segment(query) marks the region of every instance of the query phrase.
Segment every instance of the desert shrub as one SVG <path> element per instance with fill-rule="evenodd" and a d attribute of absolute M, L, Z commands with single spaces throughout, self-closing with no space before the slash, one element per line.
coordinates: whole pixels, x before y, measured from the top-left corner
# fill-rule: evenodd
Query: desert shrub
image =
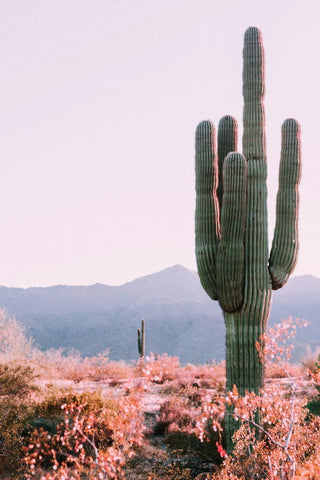
<path fill-rule="evenodd" d="M 28 435 L 28 424 L 33 412 L 31 397 L 36 390 L 35 383 L 36 376 L 32 364 L 32 360 L 36 350 L 32 341 L 28 338 L 24 327 L 12 317 L 8 316 L 5 311 L 0 310 L 0 472 L 12 471 L 16 473 L 19 469 L 21 460 L 21 448 L 24 442 L 25 435 Z"/>
<path fill-rule="evenodd" d="M 77 479 L 84 478 L 119 479 L 123 477 L 123 468 L 127 459 L 134 455 L 134 447 L 141 444 L 143 436 L 143 426 L 139 395 L 135 393 L 126 396 L 116 397 L 106 397 L 96 392 L 92 393 L 88 392 L 78 395 L 71 392 L 64 397 L 62 393 L 58 400 L 49 396 L 44 405 L 39 405 L 39 412 L 51 413 L 56 419 L 59 415 L 57 409 L 60 403 L 60 414 L 63 418 L 61 422 L 55 426 L 55 430 L 51 434 L 42 427 L 33 431 L 28 445 L 24 448 L 25 456 L 24 460 L 28 470 L 26 478 L 54 479 L 71 478 Z"/>
<path fill-rule="evenodd" d="M 267 384 L 260 396 L 253 393 L 248 393 L 243 397 L 239 396 L 235 387 L 225 398 L 214 402 L 209 400 L 202 405 L 201 412 L 197 422 L 198 434 L 204 437 L 208 419 L 212 420 L 214 426 L 219 429 L 218 416 L 227 405 L 229 414 L 239 423 L 240 427 L 234 435 L 234 451 L 227 457 L 222 445 L 217 445 L 221 455 L 226 457 L 221 469 L 209 479 L 216 480 L 243 480 L 262 479 L 285 480 L 303 478 L 314 478 L 306 476 L 311 472 L 315 479 L 320 472 L 316 458 L 320 448 L 320 417 L 310 416 L 304 407 L 306 402 L 304 396 L 298 396 L 299 378 L 291 377 L 287 369 L 286 361 L 291 351 L 291 347 L 287 348 L 284 344 L 286 338 L 292 338 L 296 326 L 290 318 L 280 324 L 276 325 L 269 330 L 269 335 L 262 338 L 263 351 L 261 357 L 264 362 L 274 360 L 278 365 L 282 365 L 288 381 L 285 390 L 282 386 L 282 382 L 273 381 Z"/>
<path fill-rule="evenodd" d="M 36 354 L 37 350 L 32 339 L 28 337 L 25 327 L 12 316 L 9 316 L 4 310 L 0 309 L 0 361 L 2 364 L 15 362 L 18 363 L 24 363 L 26 360 L 31 361 Z"/>
<path fill-rule="evenodd" d="M 171 396 L 161 404 L 159 414 L 157 418 L 157 424 L 155 428 L 155 434 L 164 435 L 164 440 L 167 446 L 175 456 L 187 456 L 187 461 L 184 459 L 184 465 L 192 470 L 193 474 L 208 470 L 207 462 L 221 464 L 221 457 L 217 449 L 216 445 L 221 443 L 221 435 L 220 430 L 212 428 L 209 418 L 208 423 L 205 427 L 206 434 L 205 441 L 201 441 L 197 433 L 196 424 L 201 411 L 201 406 L 207 394 L 205 389 L 197 387 L 191 387 Z M 222 425 L 224 419 L 220 418 Z"/>
<path fill-rule="evenodd" d="M 310 356 L 303 361 L 303 367 L 305 368 L 310 382 L 313 387 L 313 391 L 308 400 L 306 407 L 308 411 L 311 415 L 315 415 L 320 416 L 320 357 L 317 352 L 316 356 Z"/>
<path fill-rule="evenodd" d="M 188 365 L 177 369 L 174 379 L 164 387 L 163 392 L 167 394 L 172 393 L 179 393 L 183 394 L 183 390 L 189 390 L 193 388 L 204 389 L 209 389 L 221 392 L 225 389 L 226 372 L 225 371 L 225 361 L 217 364 L 215 363 L 203 365 L 198 365 L 196 366 L 188 364 Z"/>
<path fill-rule="evenodd" d="M 198 380 L 199 386 L 200 386 L 220 391 L 224 391 L 225 387 L 226 374 L 226 370 L 225 361 L 222 361 L 219 363 L 212 362 L 211 364 L 207 364 L 198 366 L 192 366 L 191 368 L 194 372 L 196 383 Z"/>
<path fill-rule="evenodd" d="M 96 381 L 103 381 L 108 380 L 111 385 L 115 386 L 122 383 L 124 381 L 132 380 L 134 376 L 134 369 L 123 361 L 112 361 L 108 360 L 107 362 L 101 364 L 100 356 L 92 358 L 92 368 L 90 372 L 89 380 Z"/>
<path fill-rule="evenodd" d="M 239 421 L 240 427 L 234 436 L 234 451 L 226 459 L 221 470 L 211 479 L 238 479 L 245 480 L 271 478 L 275 480 L 287 479 L 294 479 L 298 468 L 302 468 L 305 462 L 309 462 L 311 457 L 318 451 L 320 444 L 320 417 L 308 418 L 304 405 L 304 399 L 296 397 L 294 390 L 289 397 L 279 388 L 279 384 L 275 383 L 266 387 L 263 394 L 259 396 L 253 393 L 248 394 L 244 397 L 239 396 L 236 389 L 229 393 L 226 399 L 227 404 L 232 405 L 234 418 Z M 202 413 L 198 420 L 198 426 L 201 432 L 201 421 L 207 421 L 209 418 L 216 422 L 218 411 L 223 409 L 223 401 L 217 411 L 217 405 L 210 402 L 202 406 Z M 222 456 L 227 456 L 222 446 L 217 445 Z M 256 423 L 259 416 L 260 422 Z"/>
<path fill-rule="evenodd" d="M 0 455 L 1 461 L 0 466 L 0 470 L 9 471 L 18 471 L 21 465 L 21 449 L 30 430 L 29 423 L 33 415 L 33 406 L 30 397 L 36 389 L 34 382 L 35 378 L 35 374 L 30 366 L 17 365 L 16 363 L 11 363 L 7 364 L 0 364 Z"/>
<path fill-rule="evenodd" d="M 108 381 L 114 384 L 120 383 L 125 379 L 132 379 L 134 373 L 132 368 L 122 361 L 110 361 L 107 350 L 94 357 L 88 357 L 82 358 L 80 353 L 74 349 L 66 353 L 64 349 L 51 349 L 47 351 L 39 353 L 39 363 L 41 366 L 41 377 L 50 380 L 71 380 L 76 383 L 83 381 L 91 381 L 95 382 L 104 381 Z"/>
<path fill-rule="evenodd" d="M 320 398 L 319 396 L 310 400 L 306 405 L 306 407 L 311 414 L 314 415 L 320 416 Z"/>
<path fill-rule="evenodd" d="M 312 466 L 319 476 L 320 471 L 315 469 L 314 461 L 320 446 L 320 439 L 319 420 L 307 421 L 303 410 L 300 405 L 295 411 L 294 426 L 287 423 L 287 413 L 281 415 L 273 410 L 273 425 L 265 425 L 262 437 L 257 437 L 255 427 L 250 421 L 243 421 L 241 426 L 234 436 L 235 447 L 233 453 L 224 461 L 222 469 L 210 478 L 214 480 L 239 479 L 243 480 L 262 479 L 284 480 L 313 477 L 298 477 L 298 472 L 308 471 Z M 251 407 L 249 403 L 247 410 Z"/>
<path fill-rule="evenodd" d="M 90 412 L 95 412 L 96 415 L 101 415 L 104 409 L 116 410 L 117 406 L 117 400 L 112 399 L 112 396 L 104 395 L 100 390 L 90 391 L 86 390 L 80 393 L 76 392 L 71 389 L 60 389 L 53 386 L 45 393 L 43 393 L 39 400 L 34 405 L 33 419 L 30 422 L 32 429 L 41 429 L 52 435 L 57 433 L 57 428 L 64 420 L 65 415 L 62 406 L 65 405 L 82 405 L 82 413 L 86 415 Z"/>
<path fill-rule="evenodd" d="M 162 444 L 158 443 L 153 444 L 148 441 L 144 441 L 143 444 L 135 448 L 135 455 L 126 463 L 125 470 L 125 480 L 131 480 L 146 479 L 148 476 L 148 472 L 155 471 L 159 472 L 162 471 L 163 467 L 169 463 L 168 452 L 163 448 Z"/>
<path fill-rule="evenodd" d="M 81 354 L 77 351 L 72 349 L 67 352 L 62 348 L 57 349 L 50 349 L 44 352 L 39 355 L 39 363 L 41 366 L 41 377 L 50 380 L 72 380 L 76 383 L 78 383 L 87 376 L 87 371 L 86 365 L 81 365 L 82 361 Z"/>
<path fill-rule="evenodd" d="M 309 365 L 308 372 L 309 379 L 314 388 L 314 392 L 309 399 L 306 405 L 307 410 L 313 415 L 320 416 L 320 364 L 316 360 L 313 364 Z"/>
<path fill-rule="evenodd" d="M 305 460 L 302 465 L 297 465 L 296 476 L 296 480 L 318 480 L 320 476 L 320 447 L 318 444 L 314 451 L 310 456 L 310 457 Z"/>
<path fill-rule="evenodd" d="M 161 405 L 157 421 L 156 434 L 164 434 L 173 431 L 183 431 L 188 432 L 192 429 L 193 419 L 195 415 L 195 408 L 189 399 L 177 395 L 173 395 Z"/>
<path fill-rule="evenodd" d="M 194 480 L 195 478 L 190 468 L 186 468 L 176 463 L 173 463 L 167 466 L 166 466 L 160 471 L 152 471 L 147 480 Z"/>
<path fill-rule="evenodd" d="M 25 438 L 29 431 L 29 421 L 33 413 L 31 405 L 22 403 L 20 404 L 9 402 L 5 404 L 1 402 L 0 407 L 0 414 L 1 418 L 0 423 L 0 443 L 1 441 L 0 454 L 1 461 L 0 466 L 0 473 L 15 473 L 20 471 L 22 459 L 21 450 L 25 442 Z"/>
<path fill-rule="evenodd" d="M 304 369 L 302 365 L 295 364 L 290 362 L 285 362 L 282 364 L 278 364 L 274 362 L 267 362 L 265 376 L 266 380 L 273 379 L 282 378 L 295 377 L 295 378 L 299 377 L 303 377 L 304 373 Z"/>
<path fill-rule="evenodd" d="M 150 382 L 158 384 L 162 384 L 168 381 L 172 381 L 176 377 L 178 369 L 180 365 L 178 357 L 170 357 L 166 354 L 160 355 L 154 355 L 152 352 L 149 357 L 146 358 L 146 362 L 138 368 L 141 369 L 142 375 Z"/>
<path fill-rule="evenodd" d="M 35 382 L 36 376 L 32 368 L 28 365 L 24 366 L 13 363 L 9 364 L 0 364 L 0 399 L 2 400 L 10 398 L 20 399 L 24 397 L 36 389 Z"/>
<path fill-rule="evenodd" d="M 318 372 L 320 365 L 320 347 L 318 347 L 312 352 L 310 346 L 306 346 L 306 355 L 303 359 L 302 361 L 302 365 L 307 374 L 313 374 Z"/>

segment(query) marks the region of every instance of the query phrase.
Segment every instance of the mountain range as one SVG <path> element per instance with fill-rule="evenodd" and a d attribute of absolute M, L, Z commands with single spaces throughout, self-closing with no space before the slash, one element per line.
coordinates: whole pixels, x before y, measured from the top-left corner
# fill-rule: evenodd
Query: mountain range
<path fill-rule="evenodd" d="M 225 356 L 225 329 L 223 317 L 219 305 L 208 297 L 202 288 L 197 273 L 177 265 L 154 274 L 142 277 L 120 286 L 111 286 L 100 284 L 88 286 L 55 286 L 42 288 L 34 287 L 25 289 L 0 287 L 0 307 L 10 313 L 27 328 L 27 332 L 41 349 L 57 348 L 76 349 L 84 356 L 92 356 L 109 349 L 109 359 L 130 361 L 138 358 L 137 341 L 137 331 L 144 317 L 146 324 L 146 352 L 163 353 L 180 358 L 181 363 L 201 364 L 213 360 L 220 361 Z M 315 351 L 320 344 L 320 279 L 310 275 L 292 277 L 284 288 L 274 293 L 269 324 L 277 323 L 290 316 L 308 320 L 310 324 L 307 328 L 299 329 L 295 341 L 294 359 L 298 360 L 305 356 L 307 349 Z"/>

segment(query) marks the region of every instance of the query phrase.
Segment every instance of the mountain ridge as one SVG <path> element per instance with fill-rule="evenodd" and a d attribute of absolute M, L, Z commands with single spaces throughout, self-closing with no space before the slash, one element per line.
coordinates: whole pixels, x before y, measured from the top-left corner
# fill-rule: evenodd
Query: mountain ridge
<path fill-rule="evenodd" d="M 146 321 L 146 352 L 165 353 L 179 357 L 182 363 L 204 363 L 213 359 L 220 360 L 224 357 L 225 347 L 225 330 L 223 317 L 218 302 L 213 302 L 202 289 L 197 273 L 178 264 L 158 272 L 135 279 L 122 285 L 113 286 L 100 283 L 86 286 L 60 285 L 49 287 L 29 287 L 25 289 L 14 287 L 0 287 L 0 306 L 26 326 L 27 330 L 41 349 L 58 348 L 75 348 L 84 356 L 95 355 L 109 348 L 111 359 L 129 361 L 137 358 L 137 330 L 143 317 Z M 320 343 L 320 333 L 318 315 L 320 307 L 320 279 L 311 275 L 292 277 L 284 288 L 274 293 L 269 325 L 289 316 L 305 318 L 311 322 L 311 326 L 298 332 L 297 336 L 295 357 L 302 357 L 308 344 L 313 351 Z"/>

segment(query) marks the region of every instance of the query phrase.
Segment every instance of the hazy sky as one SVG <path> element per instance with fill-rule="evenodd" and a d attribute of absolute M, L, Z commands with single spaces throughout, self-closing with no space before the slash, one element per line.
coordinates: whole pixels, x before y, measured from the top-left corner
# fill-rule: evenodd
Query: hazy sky
<path fill-rule="evenodd" d="M 266 53 L 266 100 L 270 244 L 272 239 L 280 148 L 280 132 L 282 120 L 294 116 L 302 126 L 303 176 L 301 187 L 300 230 L 300 255 L 295 274 L 309 273 L 320 277 L 320 159 L 317 145 L 320 135 L 320 0 L 0 0 L 0 57 L 1 61 L 0 90 L 0 221 L 0 285 L 26 287 L 59 284 L 119 284 L 178 263 L 195 270 L 194 241 L 194 130 L 201 120 L 211 118 L 216 125 L 223 114 L 233 114 L 242 124 L 242 57 L 243 35 L 248 26 L 258 26 L 262 30 Z"/>

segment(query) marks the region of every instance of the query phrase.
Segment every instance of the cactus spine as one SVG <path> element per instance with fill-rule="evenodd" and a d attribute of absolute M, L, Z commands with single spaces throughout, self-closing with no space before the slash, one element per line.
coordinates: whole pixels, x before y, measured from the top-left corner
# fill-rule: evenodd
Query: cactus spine
<path fill-rule="evenodd" d="M 295 267 L 298 248 L 298 233 L 297 226 L 299 197 L 297 189 L 301 173 L 300 128 L 295 119 L 287 119 L 282 126 L 282 142 L 276 214 L 276 223 L 270 258 L 268 254 L 267 199 L 266 178 L 267 174 L 264 107 L 263 102 L 265 85 L 264 78 L 264 53 L 261 31 L 255 27 L 251 27 L 245 32 L 243 55 L 243 95 L 244 99 L 243 122 L 243 155 L 235 152 L 237 148 L 237 122 L 232 116 L 226 116 L 218 123 L 218 146 L 216 148 L 215 129 L 210 121 L 201 122 L 196 129 L 196 210 L 195 218 L 196 256 L 199 276 L 203 287 L 213 300 L 218 300 L 223 310 L 226 328 L 227 391 L 236 385 L 240 394 L 250 391 L 258 393 L 264 382 L 264 368 L 258 356 L 256 343 L 264 332 L 269 314 L 272 290 L 282 287 Z"/>
<path fill-rule="evenodd" d="M 140 357 L 140 361 L 144 362 L 145 356 L 145 321 L 146 320 L 142 319 L 141 324 L 141 328 L 138 328 L 137 332 L 138 338 L 138 350 Z"/>

